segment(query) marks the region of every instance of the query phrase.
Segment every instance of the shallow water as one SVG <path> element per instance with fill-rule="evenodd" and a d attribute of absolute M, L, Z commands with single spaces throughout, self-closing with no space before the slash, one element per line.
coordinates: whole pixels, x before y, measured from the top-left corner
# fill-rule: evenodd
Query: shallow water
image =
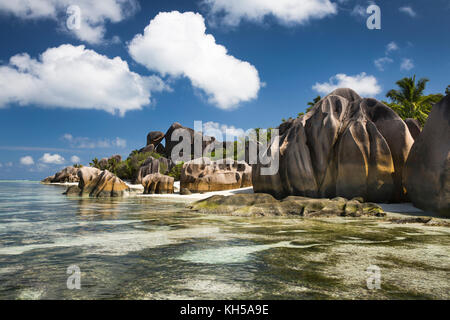
<path fill-rule="evenodd" d="M 395 225 L 375 220 L 329 219 L 249 218 L 201 215 L 187 211 L 182 201 L 132 197 L 118 200 L 76 199 L 63 196 L 64 187 L 43 185 L 32 182 L 0 182 L 0 299 L 425 299 L 450 299 L 450 232 L 447 228 L 416 225 Z M 77 265 L 81 271 L 81 290 L 67 289 L 67 267 Z M 366 271 L 372 264 L 381 268 L 381 289 L 369 290 L 366 282 L 369 275 Z"/>

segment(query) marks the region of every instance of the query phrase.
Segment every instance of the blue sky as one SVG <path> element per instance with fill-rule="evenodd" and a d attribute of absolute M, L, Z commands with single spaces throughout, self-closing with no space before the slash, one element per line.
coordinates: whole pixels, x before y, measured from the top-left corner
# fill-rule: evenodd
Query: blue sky
<path fill-rule="evenodd" d="M 74 0 L 45 0 L 46 8 L 34 7 L 36 1 L 22 1 L 29 6 L 26 10 L 15 5 L 16 0 L 0 6 L 0 179 L 41 179 L 78 160 L 85 165 L 94 157 L 102 158 L 116 153 L 126 157 L 132 150 L 144 147 L 148 131 L 165 131 L 174 121 L 193 128 L 194 121 L 202 121 L 211 127 L 243 129 L 278 126 L 281 120 L 305 110 L 308 101 L 340 84 L 352 85 L 362 95 L 383 99 L 387 91 L 395 87 L 395 81 L 416 74 L 430 79 L 427 93 L 443 93 L 450 81 L 450 42 L 448 36 L 450 29 L 450 2 L 446 0 L 367 1 L 347 0 L 283 0 L 262 6 L 253 1 L 194 0 L 141 1 L 133 0 L 106 0 L 102 6 L 89 8 L 90 1 Z M 373 2 L 381 8 L 381 30 L 370 30 L 365 26 L 368 15 L 364 11 Z M 72 4 L 81 4 L 81 29 L 68 30 L 66 8 Z M 76 58 L 73 64 L 61 64 L 60 56 Z M 137 41 L 131 41 L 139 34 L 144 35 Z"/>

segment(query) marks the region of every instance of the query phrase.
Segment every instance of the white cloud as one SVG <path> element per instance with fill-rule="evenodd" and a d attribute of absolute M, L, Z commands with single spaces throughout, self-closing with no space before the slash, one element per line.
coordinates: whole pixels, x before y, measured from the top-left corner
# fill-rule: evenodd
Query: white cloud
<path fill-rule="evenodd" d="M 55 48 L 47 49 L 38 59 L 33 59 L 27 54 L 19 54 L 12 57 L 8 65 L 0 67 L 0 108 L 12 103 L 17 103 L 21 105 L 35 105 L 47 107 L 102 110 L 114 114 L 118 112 L 121 116 L 131 110 L 140 110 L 144 106 L 150 104 L 151 90 L 158 91 L 166 89 L 161 79 L 155 76 L 143 77 L 129 70 L 127 62 L 118 57 L 112 59 L 81 46 L 74 46 L 68 44 Z"/>
<path fill-rule="evenodd" d="M 400 69 L 404 71 L 408 71 L 414 68 L 414 64 L 412 60 L 411 59 L 403 58 L 401 64 Z"/>
<path fill-rule="evenodd" d="M 85 0 L 6 0 L 0 2 L 0 12 L 11 14 L 24 20 L 49 19 L 54 20 L 59 22 L 61 29 L 69 31 L 65 25 L 66 21 L 68 17 L 67 12 L 68 7 L 72 5 L 78 6 L 81 11 L 80 29 L 70 31 L 80 40 L 95 44 L 103 42 L 104 37 L 106 30 L 105 26 L 108 22 L 113 23 L 117 23 L 123 20 L 137 12 L 139 8 L 139 4 L 137 0 L 103 0 L 99 1 Z"/>
<path fill-rule="evenodd" d="M 61 155 L 57 154 L 51 155 L 53 154 L 47 153 L 46 152 L 40 160 L 42 162 L 46 164 L 54 164 L 59 165 L 64 163 L 65 161 L 65 160 Z"/>
<path fill-rule="evenodd" d="M 30 156 L 25 156 L 20 159 L 20 163 L 23 165 L 30 166 L 34 164 L 34 159 Z"/>
<path fill-rule="evenodd" d="M 339 88 L 350 88 L 354 90 L 359 94 L 363 96 L 367 95 L 372 96 L 379 94 L 381 92 L 381 88 L 377 80 L 374 76 L 368 75 L 363 71 L 360 75 L 349 76 L 345 74 L 338 74 L 330 78 L 329 82 L 321 83 L 316 83 L 312 88 L 319 93 L 326 95 Z"/>
<path fill-rule="evenodd" d="M 399 48 L 397 44 L 393 41 L 389 43 L 386 47 L 386 53 L 388 54 L 393 51 L 397 51 Z"/>
<path fill-rule="evenodd" d="M 356 5 L 351 12 L 351 15 L 358 17 L 366 17 L 367 15 L 366 10 L 368 10 L 364 7 L 360 5 Z"/>
<path fill-rule="evenodd" d="M 410 16 L 411 17 L 416 17 L 417 14 L 416 13 L 412 8 L 413 7 L 407 6 L 403 6 L 405 7 L 401 7 L 400 6 L 399 11 Z"/>
<path fill-rule="evenodd" d="M 71 163 L 75 164 L 79 164 L 81 161 L 81 160 L 78 156 L 74 155 L 75 156 L 72 156 L 70 160 L 71 162 Z"/>
<path fill-rule="evenodd" d="M 61 140 L 68 142 L 72 148 L 82 149 L 115 148 L 126 148 L 127 142 L 124 138 L 117 137 L 114 139 L 97 139 L 97 140 L 85 137 L 75 137 L 71 134 L 65 133 L 61 138 Z"/>
<path fill-rule="evenodd" d="M 215 137 L 218 141 L 225 141 L 230 140 L 232 139 L 227 139 L 227 134 L 230 138 L 233 137 L 241 137 L 245 135 L 246 133 L 243 129 L 234 127 L 235 126 L 230 126 L 223 124 L 222 124 L 215 122 L 207 122 L 203 124 L 203 134 L 207 136 Z"/>
<path fill-rule="evenodd" d="M 169 75 L 176 78 L 183 76 L 189 78 L 193 86 L 204 91 L 208 97 L 209 102 L 222 109 L 231 109 L 237 107 L 239 103 L 249 101 L 257 98 L 261 83 L 257 69 L 249 63 L 238 59 L 228 54 L 227 49 L 223 46 L 216 43 L 215 39 L 211 34 L 207 34 L 204 19 L 201 15 L 191 12 L 181 13 L 177 11 L 158 14 L 145 29 L 144 34 L 136 35 L 129 45 L 129 51 L 134 60 L 144 65 L 149 69 L 156 71 L 164 76 Z"/>
<path fill-rule="evenodd" d="M 375 65 L 380 71 L 384 71 L 387 64 L 393 63 L 393 59 L 392 59 L 388 57 L 384 57 L 382 58 L 376 59 L 374 62 Z"/>
<path fill-rule="evenodd" d="M 254 22 L 263 22 L 266 17 L 270 16 L 275 17 L 280 24 L 287 25 L 305 24 L 312 19 L 320 19 L 337 13 L 337 5 L 328 0 L 234 0 L 203 0 L 203 4 L 206 5 L 214 19 L 220 19 L 224 24 L 232 26 L 237 26 L 242 20 L 246 20 Z"/>

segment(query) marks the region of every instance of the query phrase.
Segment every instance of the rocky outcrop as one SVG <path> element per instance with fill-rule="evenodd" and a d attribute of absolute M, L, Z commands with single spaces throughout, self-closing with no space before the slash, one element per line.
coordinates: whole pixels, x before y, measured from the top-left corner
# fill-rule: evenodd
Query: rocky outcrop
<path fill-rule="evenodd" d="M 194 156 L 194 141 L 202 141 L 202 152 L 211 152 L 216 146 L 214 137 L 203 136 L 201 132 L 195 132 L 193 129 L 185 127 L 178 123 L 174 123 L 168 130 L 165 135 L 165 153 L 166 157 L 171 158 L 172 152 L 175 147 L 182 141 L 181 137 L 179 141 L 172 135 L 178 130 L 183 130 L 190 138 L 189 142 L 191 146 L 191 155 Z M 172 141 L 173 138 L 176 141 Z"/>
<path fill-rule="evenodd" d="M 182 190 L 184 187 L 192 192 L 203 192 L 227 190 L 243 188 L 251 186 L 251 167 L 243 161 L 236 161 L 228 159 L 229 163 L 225 160 L 212 161 L 208 158 L 200 158 L 191 161 L 184 164 L 181 173 L 180 181 Z"/>
<path fill-rule="evenodd" d="M 156 148 L 162 141 L 164 139 L 165 135 L 163 132 L 157 131 L 152 131 L 154 132 L 150 132 L 147 136 L 147 146 L 152 145 Z"/>
<path fill-rule="evenodd" d="M 405 120 L 406 125 L 407 125 L 413 139 L 416 140 L 420 134 L 422 129 L 420 124 L 418 120 L 416 119 L 409 118 Z"/>
<path fill-rule="evenodd" d="M 144 194 L 170 194 L 174 193 L 174 178 L 157 173 L 151 174 L 144 177 L 142 181 L 142 185 L 144 186 Z"/>
<path fill-rule="evenodd" d="M 290 195 L 305 196 L 315 198 L 332 198 L 341 196 L 347 198 L 362 197 L 365 201 L 380 202 L 392 202 L 405 200 L 405 194 L 402 182 L 402 172 L 410 149 L 414 141 L 405 122 L 389 107 L 374 99 L 363 99 L 350 89 L 338 89 L 320 101 L 307 114 L 280 127 L 281 134 L 279 143 L 280 153 L 280 162 L 278 174 L 267 176 L 261 175 L 262 164 L 253 165 L 253 184 L 255 192 L 268 193 L 280 199 Z"/>
<path fill-rule="evenodd" d="M 415 206 L 424 210 L 435 212 L 444 216 L 450 217 L 450 95 L 447 95 L 442 101 L 434 105 L 428 119 L 422 132 L 414 144 L 412 148 L 407 161 L 405 170 L 404 181 L 409 197 Z"/>
<path fill-rule="evenodd" d="M 164 174 L 168 174 L 173 167 L 174 166 L 172 161 L 163 157 L 157 159 L 153 157 L 149 157 L 144 163 L 141 167 L 138 172 L 135 183 L 137 184 L 141 184 L 143 180 L 144 177 L 150 174 L 154 174 L 159 173 Z"/>
<path fill-rule="evenodd" d="M 121 155 L 114 155 L 108 158 L 104 158 L 99 161 L 99 167 L 102 171 L 103 170 L 107 169 L 111 161 L 113 161 L 117 164 L 123 161 Z"/>
<path fill-rule="evenodd" d="M 370 216 L 379 217 L 386 216 L 381 207 L 373 203 L 362 203 L 356 200 L 349 201 L 343 198 L 327 199 L 316 199 L 292 196 L 288 197 L 281 201 L 277 200 L 272 196 L 268 194 L 239 194 L 231 196 L 213 196 L 205 200 L 196 202 L 191 208 L 202 213 L 231 215 L 242 216 L 291 216 L 289 215 L 308 217 L 328 217 L 332 216 L 353 217 Z"/>
<path fill-rule="evenodd" d="M 49 177 L 43 180 L 42 183 L 74 183 L 79 182 L 78 171 L 78 169 L 73 167 L 68 167 L 52 176 Z"/>
<path fill-rule="evenodd" d="M 107 170 L 103 171 L 96 168 L 85 167 L 78 170 L 78 176 L 80 180 L 78 186 L 69 187 L 65 194 L 73 196 L 75 195 L 79 196 L 102 197 L 120 197 L 126 195 L 130 191 L 128 186 L 119 178 Z"/>

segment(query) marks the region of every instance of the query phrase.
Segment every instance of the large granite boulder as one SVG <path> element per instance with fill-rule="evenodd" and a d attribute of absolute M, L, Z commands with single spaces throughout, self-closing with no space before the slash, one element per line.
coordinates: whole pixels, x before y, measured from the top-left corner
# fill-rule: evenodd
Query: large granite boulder
<path fill-rule="evenodd" d="M 158 173 L 153 174 L 146 175 L 142 180 L 142 184 L 144 187 L 144 194 L 170 194 L 174 193 L 174 178 Z"/>
<path fill-rule="evenodd" d="M 180 181 L 181 185 L 181 189 L 185 188 L 193 192 L 205 192 L 227 190 L 249 187 L 252 185 L 251 180 L 251 167 L 244 161 L 236 161 L 228 159 L 229 163 L 228 164 L 226 159 L 214 161 L 212 161 L 208 158 L 199 158 L 184 164 L 181 173 Z"/>
<path fill-rule="evenodd" d="M 444 216 L 450 217 L 450 95 L 447 95 L 442 101 L 434 105 L 428 119 L 422 132 L 414 144 L 409 155 L 406 165 L 404 177 L 404 181 L 409 197 L 416 207 L 429 211 L 435 212 Z"/>
<path fill-rule="evenodd" d="M 338 89 L 318 102 L 307 114 L 282 126 L 279 143 L 280 157 L 279 172 L 271 176 L 261 175 L 262 164 L 253 165 L 253 184 L 255 192 L 268 193 L 278 198 L 283 198 L 290 195 L 324 198 L 344 197 L 349 198 L 362 197 L 365 201 L 380 202 L 393 202 L 406 200 L 402 180 L 402 172 L 410 149 L 414 141 L 405 122 L 389 107 L 374 99 L 363 99 L 350 89 Z"/>
<path fill-rule="evenodd" d="M 351 217 L 371 216 L 372 217 L 382 217 L 386 215 L 379 205 L 372 203 L 364 203 L 354 200 L 350 201 L 344 198 L 326 199 L 315 199 L 303 197 L 291 196 L 280 201 L 268 194 L 240 194 L 229 196 L 216 195 L 204 200 L 199 201 L 193 204 L 190 208 L 201 213 L 230 215 L 241 216 L 291 216 L 289 215 L 308 217 L 330 217 L 334 216 Z"/>
<path fill-rule="evenodd" d="M 161 143 L 165 136 L 166 135 L 162 132 L 158 131 L 152 131 L 154 132 L 150 132 L 147 136 L 147 146 L 149 145 L 153 145 L 155 148 Z"/>
<path fill-rule="evenodd" d="M 416 140 L 420 134 L 422 130 L 421 126 L 418 120 L 416 119 L 409 118 L 405 120 L 406 125 L 407 125 L 413 139 Z"/>
<path fill-rule="evenodd" d="M 117 164 L 121 162 L 122 162 L 122 156 L 120 155 L 114 155 L 108 158 L 102 158 L 99 162 L 99 167 L 102 171 L 103 170 L 107 169 L 111 161 L 113 161 Z"/>
<path fill-rule="evenodd" d="M 48 177 L 41 182 L 43 183 L 75 183 L 79 182 L 78 171 L 78 169 L 73 167 L 68 167 L 52 176 Z"/>
<path fill-rule="evenodd" d="M 158 159 L 157 159 L 153 157 L 149 157 L 143 164 L 140 168 L 138 172 L 138 174 L 135 181 L 136 184 L 141 184 L 143 180 L 144 177 L 150 174 L 157 174 L 155 173 L 167 174 L 170 172 L 174 165 L 172 161 L 166 158 L 162 157 Z"/>
<path fill-rule="evenodd" d="M 191 155 L 194 156 L 194 141 L 199 140 L 197 141 L 202 141 L 202 152 L 211 152 L 216 146 L 214 137 L 203 136 L 201 132 L 195 132 L 193 129 L 185 127 L 178 123 L 174 123 L 168 130 L 165 135 L 165 154 L 167 158 L 171 158 L 173 149 L 182 141 L 182 137 L 177 141 L 173 135 L 177 130 L 184 130 L 189 136 L 189 142 L 191 146 Z M 172 141 L 173 138 L 176 141 Z"/>
<path fill-rule="evenodd" d="M 126 195 L 130 190 L 127 184 L 110 172 L 106 170 L 102 171 L 96 168 L 85 167 L 78 170 L 78 176 L 80 180 L 78 186 L 69 187 L 65 194 L 68 195 L 74 195 L 96 197 L 120 197 Z"/>

